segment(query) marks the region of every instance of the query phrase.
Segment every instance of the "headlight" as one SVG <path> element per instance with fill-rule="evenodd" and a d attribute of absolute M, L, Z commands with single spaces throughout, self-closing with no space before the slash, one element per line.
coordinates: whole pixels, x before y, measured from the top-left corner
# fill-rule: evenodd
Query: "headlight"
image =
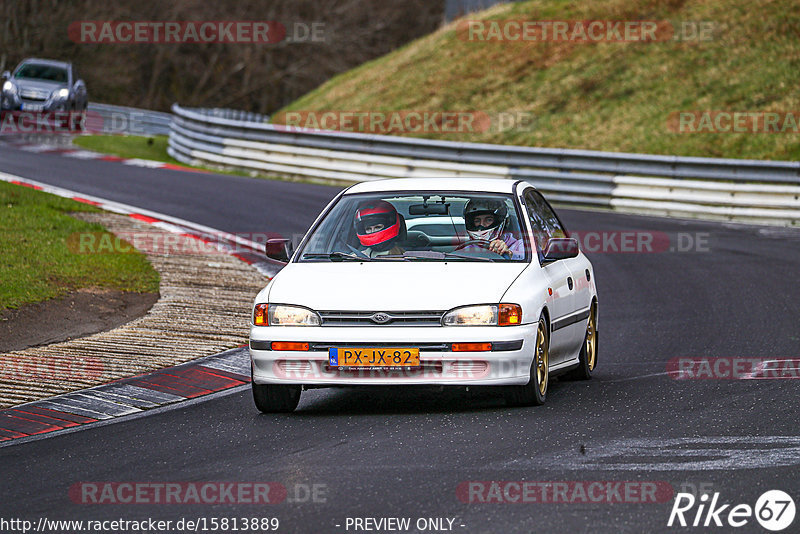
<path fill-rule="evenodd" d="M 17 93 L 17 89 L 15 84 L 10 81 L 5 81 L 2 87 L 3 92 L 5 92 L 14 95 Z"/>
<path fill-rule="evenodd" d="M 497 325 L 498 309 L 497 305 L 479 305 L 477 306 L 469 306 L 455 309 L 450 311 L 444 315 L 442 322 L 445 326 L 458 326 Z"/>
<path fill-rule="evenodd" d="M 58 99 L 64 99 L 68 98 L 69 94 L 69 90 L 66 88 L 62 88 L 55 92 L 54 97 Z"/>
<path fill-rule="evenodd" d="M 256 304 L 254 311 L 253 324 L 257 326 L 319 326 L 321 322 L 320 316 L 314 311 L 304 307 L 279 304 Z"/>
<path fill-rule="evenodd" d="M 454 309 L 446 313 L 442 320 L 442 324 L 446 326 L 508 326 L 521 324 L 522 320 L 522 311 L 520 306 L 516 304 L 501 303 L 501 304 L 482 305 L 468 306 Z"/>

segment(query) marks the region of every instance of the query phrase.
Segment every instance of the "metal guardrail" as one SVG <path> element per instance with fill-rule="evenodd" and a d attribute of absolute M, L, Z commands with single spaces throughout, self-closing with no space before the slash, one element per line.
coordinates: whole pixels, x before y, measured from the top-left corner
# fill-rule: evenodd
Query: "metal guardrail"
<path fill-rule="evenodd" d="M 170 127 L 173 116 L 169 113 L 148 110 L 130 107 L 96 103 L 88 103 L 87 130 L 108 133 L 121 133 L 133 135 L 169 135 L 171 131 Z M 245 111 L 223 108 L 196 109 L 197 112 L 207 116 L 245 122 L 267 123 L 271 120 L 269 116 Z"/>
<path fill-rule="evenodd" d="M 171 156 L 184 163 L 344 182 L 400 177 L 475 176 L 523 179 L 535 185 L 553 201 L 564 204 L 590 205 L 634 212 L 791 225 L 800 225 L 800 162 L 744 160 L 670 156 L 481 144 L 293 128 L 219 115 L 209 110 L 186 109 L 174 104 L 168 151 Z"/>
<path fill-rule="evenodd" d="M 112 133 L 124 133 L 134 135 L 169 135 L 172 115 L 167 113 L 128 107 L 94 103 L 89 102 L 86 124 L 86 129 L 93 132 Z"/>
<path fill-rule="evenodd" d="M 227 108 L 198 108 L 193 110 L 197 113 L 211 117 L 226 119 L 237 121 L 261 123 L 270 123 L 270 116 L 246 111 Z"/>

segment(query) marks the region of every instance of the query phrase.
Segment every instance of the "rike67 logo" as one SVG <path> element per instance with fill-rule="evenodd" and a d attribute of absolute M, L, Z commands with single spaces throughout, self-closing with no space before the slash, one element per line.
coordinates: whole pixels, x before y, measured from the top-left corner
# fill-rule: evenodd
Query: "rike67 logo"
<path fill-rule="evenodd" d="M 709 494 L 703 494 L 697 499 L 692 493 L 677 493 L 668 521 L 667 526 L 718 527 L 726 526 L 736 528 L 747 525 L 754 517 L 761 526 L 770 531 L 783 531 L 794 522 L 796 510 L 795 504 L 791 496 L 781 490 L 771 490 L 762 494 L 757 500 L 753 508 L 748 504 L 738 504 L 733 506 L 729 503 L 720 503 L 720 492 L 715 492 L 709 501 Z"/>

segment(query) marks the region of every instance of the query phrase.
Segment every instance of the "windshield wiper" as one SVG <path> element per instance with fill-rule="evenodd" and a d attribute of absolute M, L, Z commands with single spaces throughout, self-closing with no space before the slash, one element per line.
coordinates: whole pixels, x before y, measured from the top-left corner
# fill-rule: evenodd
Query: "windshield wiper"
<path fill-rule="evenodd" d="M 466 260 L 470 260 L 486 261 L 491 262 L 500 261 L 491 258 L 471 256 L 454 253 L 451 252 L 447 253 L 443 253 L 446 258 L 450 259 L 454 258 L 458 258 Z"/>
<path fill-rule="evenodd" d="M 411 260 L 434 261 L 439 261 L 445 259 L 458 259 L 470 261 L 474 260 L 481 261 L 487 261 L 491 262 L 496 261 L 490 258 L 462 255 L 449 252 L 448 253 L 435 251 L 417 251 L 425 253 L 416 254 L 408 252 L 404 252 L 404 257 Z"/>
<path fill-rule="evenodd" d="M 428 251 L 406 252 L 401 255 L 386 255 L 371 257 L 363 256 L 363 257 L 336 251 L 331 253 L 309 253 L 303 254 L 302 259 L 328 259 L 332 261 L 395 261 L 399 260 L 404 261 L 439 261 L 449 259 L 455 259 L 469 261 L 478 261 L 491 262 L 500 261 L 495 259 L 477 256 L 470 256 L 448 252 Z"/>
<path fill-rule="evenodd" d="M 366 256 L 362 257 L 341 252 L 334 252 L 330 253 L 309 253 L 303 254 L 302 259 L 324 258 L 329 259 L 332 261 L 372 261 L 372 259 Z"/>

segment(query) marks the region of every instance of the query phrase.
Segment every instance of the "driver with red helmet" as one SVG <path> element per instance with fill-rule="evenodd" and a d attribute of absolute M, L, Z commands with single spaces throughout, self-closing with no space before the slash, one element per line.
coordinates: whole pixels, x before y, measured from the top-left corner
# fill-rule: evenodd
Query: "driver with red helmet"
<path fill-rule="evenodd" d="M 356 211 L 354 219 L 354 228 L 359 241 L 367 249 L 361 250 L 366 256 L 373 257 L 380 255 L 402 255 L 404 250 L 397 245 L 397 241 L 400 235 L 401 223 L 400 217 L 393 205 L 383 200 L 369 200 L 361 203 Z"/>
<path fill-rule="evenodd" d="M 495 199 L 472 199 L 466 203 L 463 213 L 466 229 L 471 241 L 478 241 L 482 242 L 464 246 L 461 250 L 483 248 L 513 260 L 523 259 L 525 254 L 523 241 L 514 238 L 511 232 L 504 232 L 507 219 L 507 208 L 503 201 Z"/>

